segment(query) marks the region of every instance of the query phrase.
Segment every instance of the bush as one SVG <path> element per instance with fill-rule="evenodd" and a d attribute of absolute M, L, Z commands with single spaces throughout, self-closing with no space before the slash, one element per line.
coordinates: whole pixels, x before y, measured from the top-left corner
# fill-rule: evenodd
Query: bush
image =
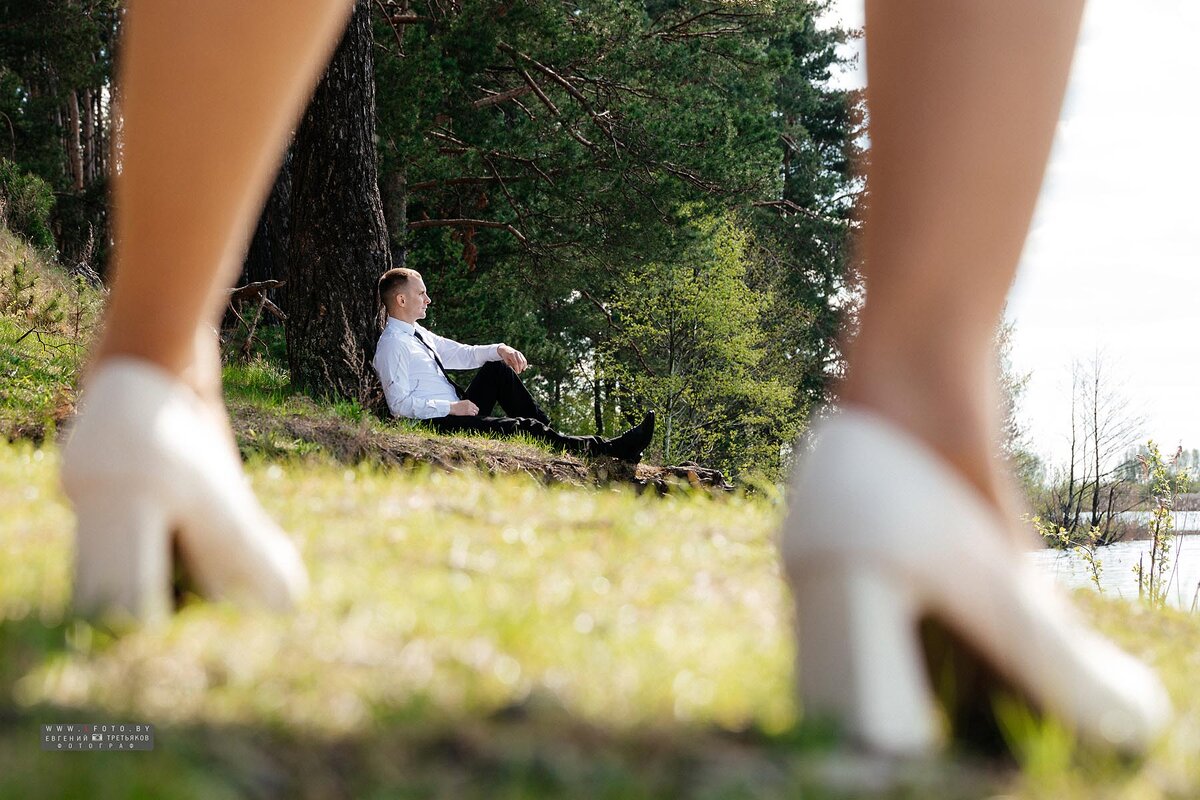
<path fill-rule="evenodd" d="M 50 226 L 50 215 L 54 205 L 54 196 L 50 185 L 37 176 L 23 172 L 17 164 L 0 157 L 0 220 L 12 230 L 24 236 L 35 246 L 49 250 L 54 250 L 55 242 Z"/>

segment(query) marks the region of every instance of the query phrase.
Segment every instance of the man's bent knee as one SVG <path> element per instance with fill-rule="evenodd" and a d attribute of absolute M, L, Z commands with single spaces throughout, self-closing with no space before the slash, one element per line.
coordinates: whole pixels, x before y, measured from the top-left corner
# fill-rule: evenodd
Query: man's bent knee
<path fill-rule="evenodd" d="M 498 378 L 505 379 L 512 379 L 517 377 L 516 373 L 503 361 L 488 361 L 480 369 L 480 374 L 489 373 L 494 373 Z"/>

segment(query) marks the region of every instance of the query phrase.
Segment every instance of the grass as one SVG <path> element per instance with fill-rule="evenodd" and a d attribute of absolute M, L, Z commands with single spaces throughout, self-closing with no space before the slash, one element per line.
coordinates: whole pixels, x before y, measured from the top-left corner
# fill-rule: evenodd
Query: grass
<path fill-rule="evenodd" d="M 1086 754 L 1055 728 L 1009 714 L 1022 769 L 962 756 L 889 773 L 886 790 L 873 788 L 880 766 L 847 761 L 830 749 L 835 739 L 818 725 L 799 725 L 791 699 L 790 614 L 773 538 L 780 507 L 763 499 L 695 494 L 658 498 L 626 490 L 544 486 L 530 479 L 345 467 L 316 457 L 250 464 L 255 489 L 298 542 L 312 571 L 313 593 L 292 618 L 205 603 L 191 604 L 163 628 L 113 635 L 67 617 L 72 516 L 55 487 L 56 449 L 19 443 L 0 445 L 0 765 L 0 797 L 631 797 L 765 798 L 804 797 L 1187 797 L 1200 793 L 1196 735 L 1200 712 L 1190 687 L 1200 660 L 1200 619 L 1083 596 L 1086 610 L 1108 634 L 1159 665 L 1182 712 L 1173 734 L 1142 767 Z M 39 723 L 148 720 L 158 726 L 156 750 L 151 753 L 41 753 L 36 744 Z"/>
<path fill-rule="evenodd" d="M 102 300 L 101 292 L 78 280 L 73 280 L 53 263 L 52 259 L 0 225 L 0 438 L 40 440 L 53 435 L 57 425 L 74 410 L 74 383 L 86 352 L 86 344 L 96 324 Z"/>
<path fill-rule="evenodd" d="M 22 438 L 39 440 L 47 436 L 53 437 L 56 427 L 74 407 L 74 379 L 83 354 L 66 338 L 54 335 L 28 336 L 20 338 L 27 330 L 11 317 L 0 316 L 0 438 Z"/>

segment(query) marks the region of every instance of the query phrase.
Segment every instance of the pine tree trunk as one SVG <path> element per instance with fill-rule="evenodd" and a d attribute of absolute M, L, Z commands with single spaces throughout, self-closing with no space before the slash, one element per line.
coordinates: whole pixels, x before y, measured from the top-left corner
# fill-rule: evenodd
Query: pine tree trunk
<path fill-rule="evenodd" d="M 603 436 L 605 432 L 604 429 L 604 422 L 601 380 L 599 376 L 593 376 L 592 380 L 593 394 L 593 412 L 596 435 Z"/>
<path fill-rule="evenodd" d="M 376 280 L 390 265 L 388 239 L 378 185 L 374 119 L 375 101 L 369 2 L 358 0 L 347 30 L 297 131 L 292 168 L 291 240 L 286 303 L 288 355 L 292 384 L 312 394 L 358 400 L 373 406 L 377 383 L 370 364 L 382 319 L 376 300 Z"/>
<path fill-rule="evenodd" d="M 93 113 L 93 97 L 91 88 L 83 89 L 83 101 L 81 109 L 82 123 L 83 165 L 82 163 L 83 183 L 88 186 L 96 179 L 95 160 L 95 135 Z"/>
<path fill-rule="evenodd" d="M 81 125 L 80 112 L 77 92 L 73 90 L 68 94 L 68 120 L 67 143 L 69 166 L 73 187 L 76 192 L 80 192 L 84 189 L 83 154 L 81 142 Z"/>

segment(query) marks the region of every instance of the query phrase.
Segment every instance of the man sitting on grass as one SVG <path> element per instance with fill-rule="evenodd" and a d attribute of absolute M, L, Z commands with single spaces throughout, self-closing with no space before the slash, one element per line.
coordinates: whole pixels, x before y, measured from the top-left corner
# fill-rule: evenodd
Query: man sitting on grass
<path fill-rule="evenodd" d="M 405 267 L 386 271 L 378 282 L 378 297 L 389 315 L 372 362 L 383 386 L 386 401 L 393 416 L 426 420 L 441 432 L 484 431 L 511 435 L 520 431 L 572 453 L 591 456 L 606 455 L 636 464 L 651 440 L 654 427 L 654 412 L 647 413 L 641 423 L 613 440 L 594 436 L 568 436 L 550 428 L 549 419 L 517 376 L 529 366 L 523 354 L 506 344 L 464 345 L 431 332 L 416 323 L 425 317 L 431 301 L 420 273 Z M 446 370 L 481 368 L 465 391 L 451 380 Z M 490 416 L 497 402 L 506 414 L 502 417 Z"/>

